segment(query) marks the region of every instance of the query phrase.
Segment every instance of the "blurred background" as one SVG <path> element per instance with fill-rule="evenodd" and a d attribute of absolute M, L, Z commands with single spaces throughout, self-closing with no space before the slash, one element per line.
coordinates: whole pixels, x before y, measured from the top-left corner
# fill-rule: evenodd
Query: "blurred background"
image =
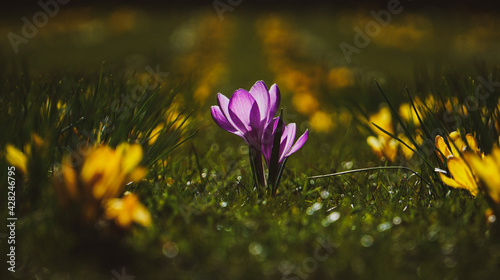
<path fill-rule="evenodd" d="M 412 87 L 422 79 L 439 77 L 446 73 L 457 71 L 471 72 L 475 66 L 490 67 L 498 61 L 500 40 L 499 21 L 496 11 L 498 4 L 471 4 L 466 1 L 443 2 L 419 1 L 380 1 L 339 3 L 323 1 L 307 4 L 300 1 L 277 1 L 270 3 L 263 1 L 180 1 L 176 3 L 153 1 L 109 1 L 104 4 L 97 1 L 41 1 L 12 2 L 0 11 L 0 32 L 3 36 L 0 45 L 1 72 L 20 72 L 35 77 L 63 73 L 82 75 L 97 72 L 105 61 L 104 70 L 124 79 L 144 70 L 148 66 L 169 73 L 185 82 L 184 96 L 195 107 L 215 103 L 215 93 L 220 92 L 229 95 L 238 87 L 248 88 L 257 80 L 263 79 L 269 86 L 276 81 L 281 88 L 289 109 L 312 122 L 331 114 L 331 108 L 346 98 L 362 96 L 360 88 L 374 89 L 373 79 L 384 85 L 389 81 L 394 88 Z M 392 14 L 384 26 L 376 25 L 371 36 L 356 46 L 357 27 L 366 34 L 365 27 L 377 21 L 372 14 L 387 10 L 388 3 L 398 3 L 398 13 Z M 333 118 L 330 123 L 316 124 L 316 131 L 329 131 L 334 125 Z M 373 98 L 355 100 L 372 104 Z"/>
<path fill-rule="evenodd" d="M 110 1 L 103 3 L 96 1 L 42 0 L 11 3 L 0 11 L 0 34 L 4 34 L 0 43 L 0 76 L 23 75 L 33 80 L 77 78 L 97 82 L 100 71 L 118 81 L 146 81 L 151 77 L 161 77 L 161 93 L 176 92 L 175 107 L 180 110 L 193 111 L 191 125 L 200 129 L 200 139 L 208 140 L 204 149 L 209 149 L 209 142 L 224 140 L 239 144 L 240 138 L 219 136 L 218 129 L 211 119 L 209 107 L 216 104 L 215 96 L 219 92 L 229 96 L 238 88 L 248 89 L 258 80 L 264 80 L 269 87 L 276 82 L 281 90 L 285 121 L 297 123 L 300 133 L 308 129 L 324 142 L 331 142 L 332 136 L 345 135 L 354 119 L 364 119 L 378 111 L 384 100 L 374 81 L 378 81 L 396 107 L 408 101 L 406 90 L 422 99 L 449 90 L 450 78 L 457 85 L 468 78 L 488 77 L 499 60 L 500 34 L 497 4 L 472 4 L 467 1 L 442 2 L 420 1 L 360 1 L 345 3 L 321 1 L 306 4 L 300 1 L 261 1 L 229 0 L 168 2 L 152 1 Z M 339 149 L 334 145 L 325 148 L 328 153 Z M 360 137 L 361 144 L 368 150 L 364 137 Z"/>
<path fill-rule="evenodd" d="M 309 129 L 327 142 L 340 132 L 342 136 L 350 126 L 354 115 L 368 116 L 375 113 L 384 100 L 375 84 L 375 80 L 386 90 L 395 106 L 407 102 L 406 86 L 413 95 L 424 97 L 444 91 L 445 78 L 488 76 L 499 60 L 500 34 L 497 4 L 472 4 L 467 1 L 442 2 L 422 1 L 360 1 L 345 3 L 318 1 L 306 4 L 301 1 L 229 1 L 225 0 L 168 2 L 152 1 L 135 2 L 131 1 L 69 1 L 43 0 L 11 3 L 0 11 L 0 34 L 4 35 L 0 43 L 0 75 L 11 73 L 28 76 L 32 79 L 62 79 L 66 76 L 86 78 L 97 82 L 99 70 L 120 82 L 133 78 L 138 81 L 158 74 L 163 78 L 161 93 L 173 90 L 177 95 L 175 102 L 179 109 L 193 111 L 192 124 L 201 128 L 200 137 L 208 140 L 241 141 L 236 137 L 218 138 L 217 128 L 211 120 L 209 107 L 216 104 L 215 96 L 219 91 L 229 97 L 236 88 L 248 89 L 258 80 L 264 80 L 269 87 L 276 82 L 281 90 L 285 121 L 297 123 L 300 132 Z"/>

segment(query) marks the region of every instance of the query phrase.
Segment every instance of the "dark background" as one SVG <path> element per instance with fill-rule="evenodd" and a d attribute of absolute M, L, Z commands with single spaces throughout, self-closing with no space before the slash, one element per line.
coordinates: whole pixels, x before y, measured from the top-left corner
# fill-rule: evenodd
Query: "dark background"
<path fill-rule="evenodd" d="M 277 1 L 251 0 L 242 0 L 239 5 L 243 5 L 247 7 L 253 7 L 264 10 L 269 9 L 275 9 L 300 8 L 304 9 L 313 8 L 319 6 L 327 6 L 333 8 L 352 8 L 362 6 L 370 6 L 383 8 L 387 6 L 388 0 L 366 1 L 301 1 L 297 0 Z M 98 6 L 113 6 L 118 4 L 122 5 L 124 4 L 144 7 L 148 6 L 155 9 L 164 8 L 181 7 L 185 8 L 201 6 L 213 5 L 215 1 L 207 0 L 167 1 L 152 0 L 136 1 L 127 0 L 123 1 L 105 1 L 91 0 L 87 1 L 79 0 L 71 0 L 65 5 L 76 6 L 85 6 L 89 5 Z M 462 9 L 466 10 L 487 11 L 491 12 L 500 8 L 500 2 L 496 1 L 468 1 L 464 0 L 448 1 L 408 0 L 400 0 L 401 5 L 410 5 L 414 8 L 419 8 L 423 9 L 432 8 L 437 8 L 445 10 L 458 10 Z M 23 10 L 36 8 L 38 1 L 3 1 L 0 12 L 5 13 L 12 9 Z M 228 0 L 217 0 L 224 3 L 228 3 Z M 39 0 L 45 2 L 55 0 Z"/>

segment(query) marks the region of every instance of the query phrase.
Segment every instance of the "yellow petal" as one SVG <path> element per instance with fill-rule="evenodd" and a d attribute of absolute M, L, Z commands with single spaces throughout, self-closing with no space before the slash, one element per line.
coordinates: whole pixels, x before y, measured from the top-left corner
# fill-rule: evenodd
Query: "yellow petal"
<path fill-rule="evenodd" d="M 452 154 L 457 157 L 460 156 L 460 152 L 463 151 L 466 146 L 462 139 L 459 131 L 457 130 L 458 131 L 454 131 L 449 134 L 449 138 L 451 141 L 450 145 L 451 151 Z"/>
<path fill-rule="evenodd" d="M 455 131 L 454 131 L 449 134 L 449 138 L 453 141 L 455 142 L 456 141 L 460 139 L 461 139 L 460 133 L 461 132 L 457 130 Z"/>
<path fill-rule="evenodd" d="M 65 190 L 71 199 L 75 199 L 77 195 L 77 180 L 76 173 L 72 167 L 68 164 L 64 164 L 62 167 L 62 170 L 64 181 Z"/>
<path fill-rule="evenodd" d="M 134 144 L 130 145 L 126 143 L 124 144 L 120 144 L 117 148 L 117 153 L 121 154 L 121 155 L 123 159 L 122 165 L 124 173 L 128 173 L 130 172 L 139 164 L 142 159 L 142 147 L 138 144 Z"/>
<path fill-rule="evenodd" d="M 469 167 L 462 158 L 454 157 L 448 157 L 447 163 L 448 169 L 455 180 L 461 187 L 470 191 L 472 195 L 476 196 L 478 192 L 478 188 L 474 177 Z"/>
<path fill-rule="evenodd" d="M 370 116 L 369 119 L 370 123 L 373 123 L 377 125 L 392 134 L 393 134 L 392 120 L 392 116 L 391 111 L 387 106 L 383 106 L 385 107 L 380 108 L 379 112 Z M 377 128 L 375 128 L 375 132 L 379 135 L 389 140 L 390 136 L 381 131 Z"/>
<path fill-rule="evenodd" d="M 442 159 L 440 160 L 444 161 L 443 156 L 444 154 L 444 158 L 449 158 L 447 157 L 451 155 L 451 153 L 449 149 L 442 136 L 438 135 L 437 135 L 435 139 L 435 144 L 436 148 L 441 152 L 437 155 Z"/>
<path fill-rule="evenodd" d="M 443 183 L 451 187 L 457 188 L 461 188 L 461 186 L 452 178 L 448 177 L 444 174 L 442 173 L 438 173 Z"/>
<path fill-rule="evenodd" d="M 416 126 L 420 126 L 420 121 L 419 123 L 418 117 L 415 111 L 411 105 L 410 103 L 404 103 L 400 105 L 399 109 L 399 113 L 400 117 L 404 119 L 407 123 L 412 123 Z M 422 117 L 422 115 L 418 109 L 419 108 L 418 103 L 422 103 L 419 99 L 415 99 L 414 102 L 416 109 L 417 107 L 417 112 L 420 117 Z"/>
<path fill-rule="evenodd" d="M 138 197 L 135 195 L 130 193 L 126 193 L 123 198 L 118 198 L 107 200 L 105 204 L 105 216 L 107 219 L 114 220 L 120 227 L 124 228 L 128 228 L 134 222 L 138 223 L 144 226 L 149 226 L 151 223 L 151 218 L 148 210 L 139 201 Z"/>
<path fill-rule="evenodd" d="M 159 135 L 161 130 L 162 130 L 164 126 L 163 124 L 158 124 L 153 130 L 150 135 L 150 138 L 148 142 L 148 145 L 153 145 L 156 141 Z"/>
<path fill-rule="evenodd" d="M 140 167 L 136 168 L 129 174 L 129 179 L 132 181 L 137 182 L 143 179 L 147 172 L 148 171 L 144 168 Z"/>
<path fill-rule="evenodd" d="M 406 159 L 410 159 L 413 155 L 414 152 L 409 148 L 405 145 L 401 144 L 401 149 L 403 154 Z M 399 134 L 398 137 L 399 139 L 411 147 L 413 147 L 413 145 L 408 138 L 404 135 L 403 134 Z"/>
<path fill-rule="evenodd" d="M 140 205 L 139 201 L 134 210 L 133 216 L 133 220 L 138 223 L 146 227 L 151 225 L 151 217 L 149 212 L 146 207 L 144 207 L 141 203 Z"/>
<path fill-rule="evenodd" d="M 493 150 L 491 155 L 487 155 L 482 159 L 474 154 L 468 153 L 464 154 L 464 156 L 474 172 L 484 183 L 487 187 L 488 193 L 493 200 L 498 204 L 500 203 L 500 149 L 497 147 L 493 149 Z"/>
<path fill-rule="evenodd" d="M 384 152 L 385 156 L 392 162 L 393 162 L 396 160 L 399 143 L 396 139 L 391 138 L 387 143 L 385 147 Z"/>
<path fill-rule="evenodd" d="M 375 137 L 374 136 L 370 136 L 367 138 L 367 142 L 368 144 L 376 154 L 382 156 L 382 145 L 380 141 Z"/>
<path fill-rule="evenodd" d="M 87 191 L 90 191 L 96 199 L 101 199 L 113 197 L 120 192 L 123 185 L 124 176 L 121 171 L 121 157 L 114 152 L 111 148 L 104 146 L 105 147 L 100 147 L 90 153 L 90 155 L 86 158 L 81 171 L 81 177 Z"/>
<path fill-rule="evenodd" d="M 27 157 L 18 149 L 14 146 L 10 144 L 7 144 L 6 149 L 6 160 L 11 164 L 20 169 L 23 174 L 27 174 Z"/>
<path fill-rule="evenodd" d="M 34 133 L 32 133 L 31 138 L 32 136 L 32 141 L 34 142 L 36 147 L 40 148 L 44 145 L 44 141 L 43 138 L 41 138 L 38 134 Z"/>

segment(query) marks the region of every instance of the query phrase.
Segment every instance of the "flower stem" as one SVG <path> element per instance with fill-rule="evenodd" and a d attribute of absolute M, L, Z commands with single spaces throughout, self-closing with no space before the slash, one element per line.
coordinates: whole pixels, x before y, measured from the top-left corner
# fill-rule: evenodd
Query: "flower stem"
<path fill-rule="evenodd" d="M 266 183 L 264 173 L 264 167 L 262 159 L 262 156 L 260 151 L 251 147 L 249 147 L 249 155 L 255 182 L 259 185 L 258 187 L 263 195 L 265 194 L 266 187 Z"/>

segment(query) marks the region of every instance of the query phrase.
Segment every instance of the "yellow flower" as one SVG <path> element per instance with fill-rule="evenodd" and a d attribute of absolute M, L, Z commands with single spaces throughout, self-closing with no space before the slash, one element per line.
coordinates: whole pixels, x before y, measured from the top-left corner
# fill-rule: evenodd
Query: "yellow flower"
<path fill-rule="evenodd" d="M 475 177 L 470 168 L 462 158 L 451 155 L 447 160 L 447 166 L 451 177 L 449 177 L 444 174 L 440 172 L 438 173 L 443 183 L 451 187 L 465 189 L 469 191 L 472 195 L 476 196 L 478 192 L 478 188 Z"/>
<path fill-rule="evenodd" d="M 312 129 L 319 132 L 329 132 L 334 126 L 334 124 L 331 117 L 328 113 L 321 111 L 317 111 L 311 116 L 309 121 Z"/>
<path fill-rule="evenodd" d="M 11 144 L 6 144 L 6 159 L 8 163 L 18 168 L 23 174 L 27 174 L 27 169 L 29 157 L 31 156 L 31 145 L 38 149 L 41 149 L 45 143 L 43 139 L 38 135 L 36 133 L 32 133 L 31 138 L 31 144 L 27 142 L 24 146 L 25 154 L 20 150 Z"/>
<path fill-rule="evenodd" d="M 405 145 L 401 144 L 398 144 L 401 146 L 401 150 L 404 156 L 407 160 L 411 158 L 413 156 L 415 148 L 413 144 L 411 142 L 409 138 L 408 138 L 403 134 L 399 134 L 398 137 L 399 139 L 411 147 L 412 147 L 413 150 L 412 150 Z M 423 141 L 422 137 L 420 135 L 418 129 L 417 131 L 417 135 L 415 138 L 416 143 L 419 145 L 421 145 Z"/>
<path fill-rule="evenodd" d="M 399 144 L 397 140 L 392 138 L 388 139 L 379 135 L 378 137 L 372 136 L 368 136 L 367 141 L 368 145 L 372 148 L 373 152 L 379 156 L 380 157 L 384 157 L 384 156 L 390 161 L 394 161 L 396 160 L 398 144 Z"/>
<path fill-rule="evenodd" d="M 476 196 L 478 192 L 478 180 L 475 173 L 471 169 L 467 163 L 461 156 L 463 155 L 472 154 L 469 152 L 463 153 L 468 149 L 475 155 L 482 157 L 477 141 L 471 134 L 466 134 L 466 142 L 463 141 L 458 130 L 450 133 L 448 137 L 450 144 L 449 148 L 442 136 L 436 136 L 435 141 L 435 145 L 439 152 L 437 152 L 440 159 L 444 162 L 446 161 L 449 176 L 444 175 L 447 172 L 439 172 L 439 175 L 443 183 L 451 187 L 469 190 L 472 195 Z"/>
<path fill-rule="evenodd" d="M 105 204 L 105 217 L 110 220 L 114 220 L 120 227 L 125 228 L 129 228 L 133 222 L 135 222 L 144 226 L 149 226 L 151 223 L 151 219 L 150 214 L 146 207 L 142 205 L 139 201 L 138 197 L 134 194 L 126 192 L 123 198 L 116 198 L 108 200 Z"/>
<path fill-rule="evenodd" d="M 390 109 L 386 106 L 384 106 L 380 108 L 380 109 L 377 113 L 373 114 L 369 117 L 369 120 L 370 124 L 375 124 L 393 135 L 392 117 Z M 390 139 L 391 137 L 382 131 L 375 127 L 375 131 L 378 135 L 383 137 L 387 139 Z"/>
<path fill-rule="evenodd" d="M 349 68 L 345 67 L 340 67 L 336 68 L 332 68 L 328 74 L 328 83 L 331 88 L 334 89 L 344 88 L 350 86 L 354 84 L 354 75 L 353 71 Z"/>
<path fill-rule="evenodd" d="M 478 143 L 474 136 L 470 133 L 466 135 L 466 142 L 463 141 L 459 131 L 454 131 L 449 134 L 448 139 L 451 140 L 450 146 L 447 145 L 443 137 L 438 134 L 435 139 L 435 144 L 436 148 L 441 152 L 438 154 L 442 161 L 447 158 L 451 155 L 456 157 L 460 157 L 460 153 L 465 151 L 468 148 L 476 154 L 480 155 L 482 154 L 478 146 Z M 444 155 L 444 159 L 443 159 L 442 155 Z"/>
<path fill-rule="evenodd" d="M 374 130 L 378 137 L 372 136 L 368 136 L 367 141 L 368 145 L 372 148 L 373 152 L 380 157 L 386 157 L 390 161 L 395 161 L 397 156 L 397 150 L 399 145 L 398 141 L 385 133 L 379 129 L 375 127 Z M 380 109 L 377 113 L 373 114 L 369 117 L 369 121 L 370 125 L 375 124 L 388 132 L 393 133 L 392 121 L 392 117 L 390 109 L 386 106 L 380 108 Z"/>
<path fill-rule="evenodd" d="M 100 147 L 90 153 L 86 158 L 80 173 L 82 181 L 86 185 L 91 186 L 92 192 L 96 199 L 100 199 L 116 197 L 129 180 L 139 180 L 145 175 L 145 171 L 142 167 L 135 170 L 142 158 L 142 148 L 137 144 L 122 143 L 114 150 L 107 146 Z"/>
<path fill-rule="evenodd" d="M 62 167 L 54 181 L 59 199 L 63 207 L 72 206 L 79 208 L 85 221 L 90 222 L 94 221 L 97 217 L 101 205 L 104 201 L 118 197 L 127 183 L 140 180 L 145 176 L 146 171 L 143 167 L 139 167 L 142 157 L 142 147 L 137 144 L 122 143 L 114 149 L 107 146 L 92 148 L 79 164 L 75 163 L 74 158 L 67 156 Z"/>
<path fill-rule="evenodd" d="M 148 145 L 150 145 L 150 146 L 154 144 L 158 138 L 160 134 L 162 129 L 164 128 L 164 124 L 162 123 L 161 123 L 155 127 L 152 131 L 150 135 L 149 142 L 148 140 Z"/>
<path fill-rule="evenodd" d="M 486 186 L 488 194 L 496 204 L 500 204 L 500 148 L 496 146 L 493 149 L 491 154 L 487 155 L 482 158 L 478 156 L 471 153 L 465 153 L 464 156 L 467 161 L 470 165 L 472 169 Z"/>
<path fill-rule="evenodd" d="M 306 115 L 310 115 L 314 113 L 318 108 L 319 106 L 319 102 L 311 93 L 307 92 L 301 92 L 295 94 L 292 99 L 292 103 L 293 103 L 295 109 L 301 114 Z"/>
<path fill-rule="evenodd" d="M 14 146 L 10 144 L 7 144 L 6 149 L 6 159 L 8 163 L 18 168 L 23 174 L 27 174 L 27 163 L 28 159 L 27 156 Z"/>
<path fill-rule="evenodd" d="M 414 103 L 416 109 L 416 113 L 410 103 L 404 103 L 400 105 L 399 110 L 399 116 L 404 120 L 409 123 L 411 123 L 416 126 L 420 126 L 420 122 L 418 118 L 419 117 L 423 119 L 423 115 L 420 109 L 421 107 L 419 104 L 423 103 L 417 98 L 415 98 Z M 418 116 L 417 115 L 418 112 Z"/>

